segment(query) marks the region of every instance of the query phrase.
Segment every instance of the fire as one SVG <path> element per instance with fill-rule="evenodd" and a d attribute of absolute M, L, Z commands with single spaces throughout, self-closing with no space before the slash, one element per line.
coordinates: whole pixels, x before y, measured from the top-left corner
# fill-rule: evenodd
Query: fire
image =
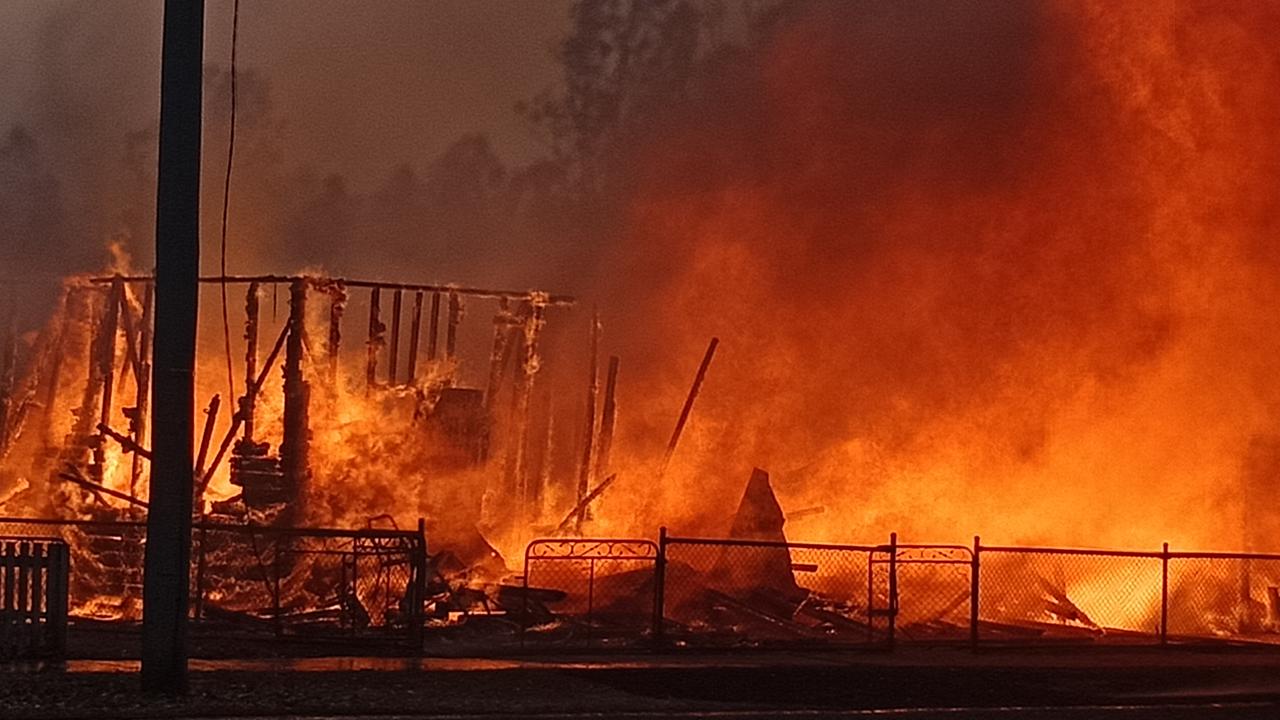
<path fill-rule="evenodd" d="M 693 99 L 658 114 L 616 161 L 626 170 L 612 244 L 586 288 L 605 311 L 604 352 L 623 358 L 619 434 L 611 468 L 619 480 L 590 508 L 590 534 L 650 537 L 662 523 L 698 535 L 723 535 L 751 467 L 769 467 L 783 509 L 823 508 L 790 522 L 788 532 L 805 540 L 864 543 L 896 531 L 915 541 L 967 542 L 976 530 L 990 543 L 1117 547 L 1278 550 L 1270 499 L 1250 489 L 1249 448 L 1280 434 L 1274 360 L 1280 352 L 1279 204 L 1280 55 L 1274 44 L 1280 13 L 1252 2 L 1168 2 L 1125 7 L 1101 1 L 973 9 L 946 4 L 808 3 L 745 56 L 705 71 Z M 507 307 L 468 298 L 465 313 L 485 324 L 466 356 L 425 360 L 413 380 L 368 388 L 366 350 L 387 361 L 387 349 L 357 331 L 372 299 L 350 296 L 343 353 L 328 375 L 329 306 L 318 286 L 304 322 L 309 341 L 299 362 L 310 389 L 310 471 L 300 523 L 354 527 L 387 520 L 409 528 L 422 516 L 444 544 L 496 546 L 509 561 L 573 507 L 584 378 L 560 371 L 534 345 L 537 322 L 525 316 L 520 334 L 495 340 L 488 322 L 546 306 L 550 297 L 532 292 Z M 128 501 L 85 493 L 51 477 L 50 453 L 75 448 L 55 463 L 95 464 L 105 487 L 146 501 L 146 482 L 118 442 L 89 448 L 76 439 L 96 431 L 86 396 L 102 287 L 74 278 L 58 315 L 31 351 L 56 379 L 6 459 L 0 491 L 7 512 L 129 515 Z M 507 416 L 486 462 L 450 464 L 448 447 L 422 430 L 444 388 L 481 389 L 489 360 L 512 347 L 503 392 L 490 410 Z M 211 454 L 230 426 L 247 378 L 225 376 L 228 353 L 238 369 L 247 347 L 235 322 L 226 343 L 217 315 L 207 311 L 200 329 L 198 405 L 221 395 Z M 1056 587 L 1100 626 L 1148 627 L 1157 599 L 1142 593 L 1108 605 L 1128 581 L 1102 570 L 1065 577 Z M 712 335 L 724 340 L 679 449 L 664 472 L 660 457 L 701 350 Z M 276 366 L 257 395 L 257 432 L 274 458 L 284 444 L 285 384 Z M 261 285 L 260 362 L 289 317 L 288 285 Z M 139 392 L 136 373 L 120 374 L 105 416 L 118 430 Z M 210 511 L 241 493 L 224 461 L 215 468 L 202 510 Z M 510 433 L 523 402 L 541 418 L 520 441 Z M 138 286 L 126 284 L 122 302 L 134 319 L 146 312 Z M 536 393 L 515 397 L 516 367 L 535 380 Z M 118 369 L 130 362 L 120 334 L 110 356 Z M 216 308 L 215 286 L 205 286 L 203 305 Z M 112 271 L 133 274 L 120 256 Z"/>

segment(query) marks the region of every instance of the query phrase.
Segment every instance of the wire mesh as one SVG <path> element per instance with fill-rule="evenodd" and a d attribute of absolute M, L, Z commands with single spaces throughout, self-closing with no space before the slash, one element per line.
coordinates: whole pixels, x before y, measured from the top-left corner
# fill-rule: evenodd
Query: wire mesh
<path fill-rule="evenodd" d="M 876 604 L 869 588 L 871 547 L 668 538 L 666 546 L 663 615 L 669 637 L 678 644 L 746 645 L 757 646 L 780 644 L 863 644 L 881 639 L 884 633 L 869 622 L 868 608 Z M 878 602 L 887 604 L 886 594 Z"/>
<path fill-rule="evenodd" d="M 644 637 L 652 626 L 658 546 L 647 540 L 607 539 L 535 540 L 526 550 L 523 596 L 519 606 L 524 638 L 563 643 L 622 644 Z"/>
<path fill-rule="evenodd" d="M 1045 549 L 983 548 L 980 559 L 979 636 L 984 640 L 1017 641 L 1022 640 L 1155 642 L 1159 640 L 1162 602 L 1162 559 L 1159 553 L 1118 553 Z"/>
<path fill-rule="evenodd" d="M 1172 641 L 1213 639 L 1217 640 L 1280 643 L 1280 556 L 1204 555 L 1171 555 L 1169 561 L 1168 633 Z"/>

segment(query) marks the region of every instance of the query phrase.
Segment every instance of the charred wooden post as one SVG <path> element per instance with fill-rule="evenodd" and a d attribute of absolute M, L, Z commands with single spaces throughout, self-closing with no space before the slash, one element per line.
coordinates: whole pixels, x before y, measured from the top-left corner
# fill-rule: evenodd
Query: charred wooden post
<path fill-rule="evenodd" d="M 538 341 L 545 322 L 546 296 L 538 295 L 530 299 L 524 327 L 524 350 L 518 383 L 515 389 L 514 436 L 514 459 L 512 465 L 516 486 L 516 496 L 519 504 L 521 521 L 527 520 L 528 499 L 527 462 L 530 406 L 535 377 L 539 369 Z"/>
<path fill-rule="evenodd" d="M 302 360 L 305 344 L 305 330 L 307 283 L 302 279 L 296 279 L 290 285 L 290 312 L 288 322 L 288 336 L 285 349 L 283 435 L 280 451 L 280 463 L 286 487 L 286 492 L 296 498 L 301 496 L 308 482 L 310 473 L 309 456 L 309 407 L 310 387 L 303 377 Z"/>
<path fill-rule="evenodd" d="M 141 447 L 147 444 L 152 367 L 152 330 L 154 318 L 154 283 L 146 282 L 144 288 L 143 311 L 137 347 L 139 368 L 136 388 L 135 407 L 131 425 L 133 442 Z M 141 455 L 136 453 L 132 459 L 130 479 L 130 495 L 136 495 L 137 483 L 141 476 Z"/>
<path fill-rule="evenodd" d="M 428 341 L 428 359 L 434 362 L 437 358 L 438 352 L 439 321 L 441 301 L 441 294 L 433 291 L 431 304 Z"/>
<path fill-rule="evenodd" d="M 11 320 L 5 323 L 3 334 L 0 338 L 0 457 L 4 456 L 9 443 L 9 431 L 12 412 L 12 397 L 13 393 L 16 359 L 16 340 Z"/>
<path fill-rule="evenodd" d="M 345 286 L 340 280 L 329 284 L 327 288 L 330 298 L 329 326 L 326 350 L 328 362 L 329 384 L 332 391 L 336 392 L 338 380 L 339 360 L 341 341 L 341 325 L 345 310 L 347 298 Z"/>
<path fill-rule="evenodd" d="M 537 485 L 533 488 L 533 499 L 539 510 L 538 516 L 545 508 L 548 490 L 552 485 L 553 462 L 555 446 L 554 442 L 555 432 L 554 393 L 547 391 L 545 404 L 543 410 L 546 423 L 542 453 Z"/>
<path fill-rule="evenodd" d="M 600 335 L 600 325 L 598 311 L 592 315 L 589 348 L 589 373 L 586 396 L 586 416 L 582 455 L 580 464 L 577 491 L 577 501 L 582 507 L 576 519 L 576 529 L 580 532 L 586 519 L 587 507 L 582 502 L 589 493 L 596 426 L 597 398 L 599 388 L 598 377 L 598 351 Z"/>
<path fill-rule="evenodd" d="M 407 371 L 409 384 L 413 384 L 417 377 L 417 361 L 419 349 L 424 293 L 418 290 L 415 294 L 411 329 Z"/>
<path fill-rule="evenodd" d="M 377 373 L 378 355 L 385 341 L 383 335 L 386 328 L 380 319 L 381 309 L 381 293 L 380 288 L 374 287 L 371 292 L 370 311 L 367 344 L 366 377 L 366 390 L 370 390 L 377 386 Z"/>
<path fill-rule="evenodd" d="M 448 318 L 445 353 L 445 360 L 453 360 L 456 354 L 457 332 L 462 314 L 462 300 L 458 293 L 450 291 L 448 305 Z"/>
<path fill-rule="evenodd" d="M 393 293 L 393 301 L 390 346 L 388 365 L 389 384 L 393 386 L 398 385 L 398 364 L 400 345 L 400 338 L 402 307 L 402 291 L 398 289 Z"/>
<path fill-rule="evenodd" d="M 619 370 L 620 360 L 617 356 L 610 356 L 603 401 L 598 447 L 596 455 L 594 477 L 597 483 L 603 478 L 609 469 L 611 449 L 617 413 L 616 400 L 617 379 Z"/>
<path fill-rule="evenodd" d="M 101 384 L 98 423 L 109 425 L 113 403 L 116 345 L 119 328 L 119 314 L 122 296 L 124 291 L 123 281 L 120 276 L 116 276 L 111 284 L 103 314 L 100 319 L 98 339 L 94 362 L 97 368 L 93 375 L 94 379 Z M 94 482 L 102 483 L 105 461 L 105 445 L 99 435 L 93 441 L 91 475 Z"/>
<path fill-rule="evenodd" d="M 485 411 L 492 414 L 497 397 L 500 392 L 504 367 L 509 356 L 512 328 L 521 322 L 510 312 L 508 299 L 502 298 L 500 302 L 499 309 L 493 319 L 494 330 L 493 345 L 491 353 L 488 383 L 485 396 Z"/>
<path fill-rule="evenodd" d="M 52 355 L 43 400 L 46 411 L 41 414 L 41 426 L 40 435 L 46 447 L 53 447 L 52 433 L 54 416 L 62 378 L 62 369 L 64 357 L 64 349 L 67 341 L 73 302 L 72 296 L 75 290 L 67 287 L 61 300 L 60 318 L 52 345 Z"/>
<path fill-rule="evenodd" d="M 258 371 L 257 367 L 259 330 L 259 283 L 253 282 L 249 286 L 246 296 L 245 311 L 246 316 L 244 338 L 246 342 L 245 367 L 245 391 L 240 404 L 245 440 L 251 443 L 255 435 L 255 421 L 257 390 L 255 383 Z M 203 470 L 203 463 L 198 466 Z"/>

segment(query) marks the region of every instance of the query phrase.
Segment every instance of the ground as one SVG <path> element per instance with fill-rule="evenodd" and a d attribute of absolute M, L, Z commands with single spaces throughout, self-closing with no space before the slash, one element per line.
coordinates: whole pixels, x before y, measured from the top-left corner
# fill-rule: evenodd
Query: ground
<path fill-rule="evenodd" d="M 954 648 L 919 648 L 887 653 L 775 653 L 759 655 L 651 655 L 490 659 L 317 658 L 301 660 L 235 660 L 193 661 L 189 696 L 178 701 L 140 697 L 134 661 L 75 661 L 59 667 L 10 667 L 0 675 L 0 714 L 5 720 L 87 718 L 98 720 L 159 717 L 534 717 L 543 718 L 756 717 L 1063 718 L 1098 717 L 1151 718 L 1280 717 L 1280 652 L 1243 649 L 1073 649 L 971 652 Z"/>

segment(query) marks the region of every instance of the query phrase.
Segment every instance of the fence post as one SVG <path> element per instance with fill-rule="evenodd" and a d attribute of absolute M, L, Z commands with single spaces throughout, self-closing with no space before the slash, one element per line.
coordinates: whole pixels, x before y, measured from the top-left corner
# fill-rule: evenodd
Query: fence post
<path fill-rule="evenodd" d="M 974 539 L 971 561 L 970 615 L 970 642 L 973 649 L 977 648 L 979 641 L 980 574 L 980 556 L 981 548 L 980 537 L 975 534 Z"/>
<path fill-rule="evenodd" d="M 194 611 L 195 621 L 203 620 L 204 586 L 206 570 L 207 527 L 202 520 L 199 529 L 199 537 L 197 547 L 196 578 L 195 585 Z"/>
<path fill-rule="evenodd" d="M 525 639 L 529 623 L 529 604 L 528 600 L 529 588 L 529 574 L 531 549 L 536 542 L 536 540 L 525 547 L 523 573 L 522 579 L 523 591 L 521 594 L 520 629 L 520 647 L 524 649 Z"/>
<path fill-rule="evenodd" d="M 411 638 L 417 654 L 421 655 L 423 651 L 424 615 L 428 566 L 428 550 L 425 523 L 425 518 L 419 517 L 417 525 L 417 541 L 415 555 L 413 559 L 414 569 L 410 618 L 412 625 Z"/>
<path fill-rule="evenodd" d="M 1161 595 L 1162 603 L 1161 607 L 1160 638 L 1161 645 L 1167 645 L 1168 627 L 1168 613 L 1169 595 L 1168 591 L 1169 549 L 1169 542 L 1164 542 L 1162 552 L 1162 584 Z"/>
<path fill-rule="evenodd" d="M 58 659 L 65 657 L 67 638 L 68 590 L 69 564 L 69 545 L 59 542 L 50 545 L 50 563 L 47 584 L 49 596 L 46 602 L 50 640 L 50 652 Z"/>
<path fill-rule="evenodd" d="M 277 533 L 275 537 L 273 559 L 273 621 L 274 631 L 277 638 L 284 636 L 281 613 L 280 591 L 281 585 L 280 581 L 281 569 L 281 545 L 280 541 L 281 535 Z"/>
<path fill-rule="evenodd" d="M 665 585 L 666 556 L 667 546 L 667 527 L 660 527 L 658 551 L 655 561 L 654 580 L 654 603 L 652 623 L 652 633 L 655 649 L 661 649 L 664 641 Z"/>
<path fill-rule="evenodd" d="M 889 649 L 893 649 L 895 645 L 896 617 L 898 609 L 897 566 L 896 560 L 897 556 L 897 532 L 892 532 L 890 536 L 889 581 L 888 616 L 887 639 Z"/>

